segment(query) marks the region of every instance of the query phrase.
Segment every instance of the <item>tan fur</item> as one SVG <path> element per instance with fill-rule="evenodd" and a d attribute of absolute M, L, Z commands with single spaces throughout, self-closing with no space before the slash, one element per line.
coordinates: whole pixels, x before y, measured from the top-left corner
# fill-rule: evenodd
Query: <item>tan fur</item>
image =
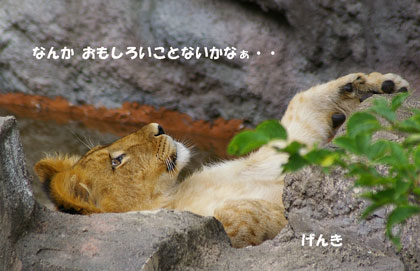
<path fill-rule="evenodd" d="M 350 74 L 324 84 L 318 85 L 296 95 L 291 100 L 281 122 L 287 129 L 290 141 L 294 140 L 304 142 L 310 146 L 317 142 L 321 143 L 325 142 L 333 136 L 334 131 L 332 127 L 331 118 L 332 114 L 341 113 L 347 116 L 360 104 L 359 98 L 363 98 L 363 96 L 369 93 L 384 93 L 381 88 L 383 81 L 392 80 L 395 84 L 394 92 L 403 87 L 409 88 L 409 83 L 398 75 L 390 73 L 384 75 L 376 72 L 367 75 L 360 73 Z M 341 92 L 338 90 L 349 83 L 352 84 L 355 91 L 351 93 Z"/>
<path fill-rule="evenodd" d="M 265 240 L 273 238 L 286 224 L 282 199 L 283 185 L 282 164 L 288 159 L 287 155 L 276 152 L 271 145 L 286 145 L 281 141 L 273 142 L 246 157 L 207 166 L 194 173 L 179 184 L 175 181 L 179 172 L 190 159 L 190 151 L 167 135 L 158 134 L 158 124 L 149 124 L 138 131 L 120 139 L 110 145 L 96 147 L 79 159 L 66 157 L 46 158 L 38 162 L 34 167 L 39 178 L 49 189 L 51 198 L 60 210 L 85 214 L 104 212 L 121 212 L 165 208 L 189 211 L 205 216 L 215 216 L 223 225 L 235 248 L 259 244 Z M 361 97 L 372 92 L 382 93 L 381 86 L 383 81 L 392 79 L 395 83 L 395 91 L 402 87 L 409 87 L 407 82 L 400 77 L 392 74 L 384 75 L 376 73 L 368 75 L 359 73 L 348 75 L 297 94 L 291 101 L 281 123 L 288 129 L 289 141 L 297 140 L 310 146 L 315 143 L 325 143 L 333 133 L 331 116 L 336 113 L 341 113 L 347 116 L 359 105 Z M 342 87 L 350 83 L 354 92 L 345 92 Z"/>

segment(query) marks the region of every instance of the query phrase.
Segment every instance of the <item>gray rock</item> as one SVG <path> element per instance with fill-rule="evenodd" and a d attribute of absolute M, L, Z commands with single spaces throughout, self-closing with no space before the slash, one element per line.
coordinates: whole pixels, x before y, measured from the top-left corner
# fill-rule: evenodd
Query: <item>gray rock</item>
<path fill-rule="evenodd" d="M 393 256 L 391 257 L 378 250 L 369 250 L 365 245 L 361 244 L 356 245 L 347 243 L 343 243 L 343 247 L 338 248 L 309 246 L 302 247 L 301 242 L 301 238 L 291 231 L 290 228 L 286 228 L 272 241 L 268 241 L 257 247 L 253 247 L 237 250 L 232 250 L 226 251 L 216 265 L 215 270 L 298 270 L 302 271 L 319 270 L 343 270 L 347 271 L 356 270 L 404 270 L 404 266 L 398 257 Z"/>
<path fill-rule="evenodd" d="M 384 0 L 362 1 L 324 1 L 257 0 L 239 1 L 207 0 L 141 0 L 106 1 L 92 0 L 88 2 L 72 1 L 4 0 L 0 4 L 0 92 L 15 91 L 65 97 L 75 104 L 88 103 L 113 107 L 125 101 L 134 101 L 145 104 L 179 110 L 199 119 L 211 119 L 220 116 L 226 119 L 239 118 L 254 124 L 264 119 L 280 117 L 293 93 L 323 81 L 330 80 L 347 73 L 358 71 L 368 72 L 373 70 L 399 73 L 414 84 L 420 83 L 418 72 L 420 65 L 420 33 L 419 29 L 420 3 L 414 0 L 394 1 Z M 250 60 L 211 60 L 202 58 L 198 60 L 131 60 L 127 58 L 116 60 L 81 60 L 82 49 L 88 46 L 124 49 L 128 46 L 177 47 L 236 47 L 237 51 L 246 50 L 250 52 Z M 70 60 L 36 60 L 32 55 L 32 49 L 38 47 L 61 49 L 65 47 L 74 48 L 76 56 Z M 275 56 L 271 56 L 270 51 L 276 51 Z M 262 51 L 258 57 L 256 51 Z"/>
<path fill-rule="evenodd" d="M 43 208 L 38 208 L 30 230 L 24 237 L 20 239 L 16 250 L 16 254 L 25 269 L 40 270 L 158 270 L 187 269 L 208 269 L 223 251 L 229 248 L 229 241 L 220 223 L 213 218 L 203 218 L 190 213 L 182 213 L 165 210 L 161 210 L 154 212 L 135 212 L 120 214 L 101 214 L 88 216 L 70 215 L 50 211 Z"/>
<path fill-rule="evenodd" d="M 357 246 L 364 243 L 366 250 L 376 249 L 394 258 L 397 254 L 395 248 L 385 236 L 385 230 L 386 218 L 390 211 L 390 208 L 383 208 L 377 211 L 365 220 L 360 220 L 360 215 L 369 202 L 357 196 L 363 191 L 359 188 L 354 188 L 352 180 L 345 177 L 345 169 L 336 169 L 328 175 L 323 174 L 318 167 L 309 167 L 295 174 L 291 174 L 286 177 L 283 199 L 286 209 L 286 213 L 290 226 L 296 234 L 311 233 L 328 235 L 337 233 L 343 237 L 343 242 Z M 415 216 L 409 220 L 403 228 L 401 238 L 402 250 L 400 254 L 402 260 L 408 270 L 420 270 L 420 252 L 419 248 L 420 232 L 420 216 Z M 398 119 L 405 119 L 411 115 L 409 108 L 420 108 L 418 97 L 412 95 L 404 104 L 398 113 Z M 380 132 L 373 137 L 396 141 L 401 140 L 403 136 L 390 133 Z M 361 109 L 365 109 L 371 104 L 372 98 L 362 104 Z M 385 172 L 386 168 L 381 166 L 379 172 Z M 344 124 L 342 129 L 338 134 L 344 132 Z M 393 96 L 384 96 L 389 99 Z"/>
<path fill-rule="evenodd" d="M 26 170 L 24 157 L 15 120 L 13 117 L 0 118 L 0 225 L 0 240 L 2 244 L 0 251 L 0 270 L 150 270 L 155 269 L 166 270 L 180 266 L 194 269 L 198 268 L 205 269 L 217 259 L 222 250 L 230 249 L 229 242 L 221 224 L 213 218 L 203 218 L 190 213 L 182 213 L 165 210 L 150 212 L 115 214 L 101 214 L 89 216 L 74 216 L 52 211 L 40 206 L 35 202 Z"/>
<path fill-rule="evenodd" d="M 288 178 L 285 195 L 285 199 L 290 223 L 274 240 L 266 242 L 260 246 L 241 249 L 232 249 L 221 224 L 212 217 L 200 217 L 191 213 L 162 210 L 150 212 L 135 212 L 120 214 L 99 214 L 87 216 L 71 215 L 52 211 L 35 203 L 26 172 L 23 153 L 18 140 L 18 134 L 14 117 L 0 118 L 1 174 L 1 239 L 5 245 L 1 247 L 1 258 L 2 270 L 315 270 L 404 270 L 404 265 L 395 253 L 386 251 L 381 246 L 365 242 L 365 240 L 384 243 L 380 236 L 383 220 L 376 223 L 369 222 L 359 231 L 363 234 L 374 234 L 371 238 L 355 235 L 352 240 L 350 235 L 358 230 L 357 226 L 353 225 L 357 216 L 345 208 L 351 201 L 357 211 L 359 201 L 347 196 L 345 191 L 332 192 L 329 186 L 315 186 L 304 179 L 299 183 L 294 181 L 297 177 Z M 343 234 L 343 247 L 301 247 L 301 231 L 305 232 L 324 233 L 326 238 L 332 233 Z M 405 235 L 409 240 L 410 247 L 404 247 L 404 257 L 416 260 L 417 244 L 410 239 L 418 237 L 414 231 L 418 225 L 413 222 Z M 311 179 L 316 184 L 320 183 L 315 170 Z M 294 201 L 291 194 L 296 194 L 299 200 Z M 338 198 L 342 198 L 341 202 L 333 201 Z"/>
<path fill-rule="evenodd" d="M 16 121 L 14 117 L 7 117 L 5 118 L 0 118 L 0 243 L 2 244 L 0 252 L 0 270 L 19 270 L 20 263 L 15 253 L 14 247 L 19 238 L 27 228 L 28 224 L 31 220 L 34 207 L 34 200 L 25 164 L 25 159 L 19 138 L 19 133 L 16 126 Z"/>

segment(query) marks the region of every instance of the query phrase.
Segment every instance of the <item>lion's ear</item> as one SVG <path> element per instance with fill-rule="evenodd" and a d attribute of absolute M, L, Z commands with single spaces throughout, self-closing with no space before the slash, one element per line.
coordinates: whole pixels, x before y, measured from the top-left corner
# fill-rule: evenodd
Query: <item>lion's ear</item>
<path fill-rule="evenodd" d="M 56 207 L 60 211 L 72 214 L 88 214 L 102 212 L 92 203 L 95 200 L 90 197 L 91 192 L 87 184 L 80 182 L 81 178 L 72 168 L 79 158 L 78 156 L 70 157 L 59 157 L 48 157 L 43 159 L 36 163 L 34 169 L 40 180 L 43 184 L 43 187 L 49 197 Z"/>
<path fill-rule="evenodd" d="M 48 157 L 41 160 L 35 164 L 34 169 L 39 179 L 43 183 L 49 183 L 53 178 L 57 174 L 66 170 L 70 169 L 74 164 L 77 161 L 78 157 Z"/>
<path fill-rule="evenodd" d="M 59 160 L 45 160 L 45 159 L 36 163 L 34 167 L 35 172 L 42 183 L 50 182 L 54 176 L 58 173 L 62 171 L 63 168 L 62 165 L 63 162 Z"/>

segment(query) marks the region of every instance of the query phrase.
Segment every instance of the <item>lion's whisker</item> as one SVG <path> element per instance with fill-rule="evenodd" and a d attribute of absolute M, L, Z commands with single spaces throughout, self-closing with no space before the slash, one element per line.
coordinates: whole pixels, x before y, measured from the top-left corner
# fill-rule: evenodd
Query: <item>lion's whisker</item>
<path fill-rule="evenodd" d="M 92 147 L 87 144 L 87 143 L 82 140 L 82 138 L 73 131 L 71 131 L 71 132 L 76 139 L 86 147 L 90 150 Z"/>

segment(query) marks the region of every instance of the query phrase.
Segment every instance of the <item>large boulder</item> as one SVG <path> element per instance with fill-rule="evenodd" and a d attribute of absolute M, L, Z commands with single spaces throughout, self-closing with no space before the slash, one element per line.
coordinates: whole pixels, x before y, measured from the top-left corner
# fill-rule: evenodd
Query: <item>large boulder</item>
<path fill-rule="evenodd" d="M 391 208 L 381 208 L 365 220 L 361 220 L 362 211 L 370 204 L 360 196 L 362 189 L 353 187 L 353 181 L 345 176 L 346 170 L 339 168 L 326 175 L 317 167 L 308 167 L 295 174 L 291 174 L 286 177 L 283 201 L 286 208 L 286 214 L 290 226 L 296 234 L 313 233 L 317 235 L 321 234 L 328 236 L 332 234 L 340 234 L 343 238 L 343 242 L 356 246 L 363 244 L 366 249 L 366 253 L 371 253 L 372 249 L 381 251 L 387 255 L 394 257 L 399 254 L 408 270 L 420 270 L 420 215 L 410 218 L 403 228 L 401 239 L 402 249 L 400 254 L 385 236 L 386 217 L 390 212 Z M 409 117 L 412 113 L 411 108 L 420 109 L 419 97 L 411 96 L 399 110 L 397 116 L 399 120 Z M 404 135 L 388 132 L 379 132 L 374 137 L 400 142 Z M 372 99 L 368 99 L 359 109 L 365 109 L 369 106 Z M 380 166 L 379 171 L 383 173 L 388 169 Z M 344 126 L 338 133 L 344 132 Z"/>
<path fill-rule="evenodd" d="M 28 228 L 34 208 L 35 202 L 30 185 L 30 180 L 26 170 L 25 159 L 19 137 L 19 133 L 16 127 L 16 120 L 12 117 L 0 118 L 0 242 L 2 245 L 0 251 L 0 270 L 19 270 L 20 265 L 15 249 L 15 245 L 19 238 L 25 231 Z"/>
<path fill-rule="evenodd" d="M 0 238 L 2 245 L 0 251 L 0 270 L 156 270 L 167 270 L 171 268 L 206 269 L 214 264 L 223 250 L 230 249 L 229 240 L 220 223 L 212 217 L 205 218 L 186 212 L 182 213 L 166 210 L 160 210 L 153 212 L 136 212 L 120 214 L 103 214 L 87 216 L 71 215 L 53 211 L 39 205 L 34 199 L 25 164 L 25 159 L 20 142 L 16 122 L 13 117 L 1 117 L 0 122 Z"/>
<path fill-rule="evenodd" d="M 68 215 L 39 208 L 36 212 L 29 232 L 19 240 L 16 250 L 16 254 L 24 270 L 159 270 L 182 269 L 198 269 L 205 270 L 214 265 L 221 253 L 229 248 L 229 241 L 220 223 L 212 217 L 203 218 L 191 213 L 180 213 L 167 210 L 161 210 L 154 212 L 136 212 L 120 214 L 105 214 L 88 216 Z"/>
<path fill-rule="evenodd" d="M 117 214 L 99 214 L 88 216 L 71 215 L 52 211 L 36 203 L 33 198 L 30 181 L 27 175 L 15 119 L 12 117 L 0 118 L 1 173 L 0 194 L 1 228 L 0 235 L 3 245 L 0 252 L 1 270 L 221 270 L 383 270 L 402 270 L 406 267 L 412 271 L 418 258 L 417 236 L 418 220 L 414 220 L 405 230 L 403 240 L 408 242 L 403 251 L 404 264 L 390 246 L 383 248 L 380 244 L 387 243 L 383 237 L 383 219 L 372 223 L 368 221 L 363 227 L 355 226 L 358 204 L 351 207 L 344 205 L 339 199 L 358 202 L 346 189 L 350 183 L 338 174 L 328 177 L 320 177 L 320 173 L 315 169 L 299 173 L 309 177 L 308 180 L 299 175 L 287 178 L 285 190 L 285 203 L 290 224 L 274 239 L 259 246 L 240 249 L 232 248 L 221 224 L 212 217 L 200 217 L 191 213 L 166 210 Z M 342 247 L 302 246 L 302 233 L 324 234 L 326 238 L 333 234 L 341 234 L 343 238 Z M 373 234 L 365 238 L 363 234 Z M 357 210 L 351 215 L 353 209 Z"/>
<path fill-rule="evenodd" d="M 198 119 L 213 119 L 220 116 L 226 119 L 239 118 L 255 124 L 263 119 L 280 117 L 292 94 L 322 81 L 330 80 L 347 73 L 359 71 L 368 72 L 373 70 L 399 73 L 413 83 L 419 84 L 420 50 L 420 3 L 414 0 L 330 1 L 253 0 L 243 1 L 205 0 L 173 0 L 71 1 L 5 0 L 0 2 L 0 92 L 11 92 L 15 91 L 52 96 L 60 95 L 75 104 L 86 103 L 111 107 L 120 105 L 123 101 L 134 101 L 144 104 L 178 110 Z M 238 53 L 243 50 L 249 51 L 249 60 L 206 59 L 192 60 L 157 60 L 148 58 L 132 60 L 126 57 L 116 60 L 85 60 L 81 58 L 83 47 L 116 47 L 120 52 L 128 46 L 177 48 L 190 47 L 236 47 Z M 36 60 L 31 49 L 36 47 L 62 49 L 66 47 L 75 49 L 75 56 L 69 60 Z"/>

